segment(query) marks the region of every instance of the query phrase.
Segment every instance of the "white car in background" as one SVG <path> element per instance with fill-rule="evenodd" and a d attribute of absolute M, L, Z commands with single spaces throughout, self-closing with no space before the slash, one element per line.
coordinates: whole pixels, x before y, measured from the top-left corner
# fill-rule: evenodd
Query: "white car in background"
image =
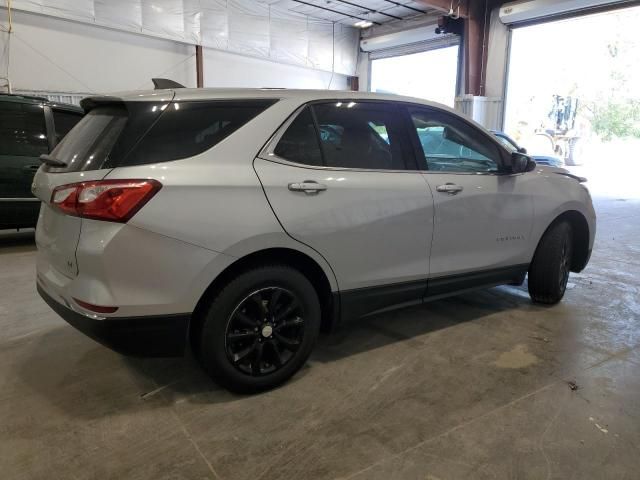
<path fill-rule="evenodd" d="M 365 316 L 400 306 L 413 305 L 476 288 L 522 283 L 528 273 L 528 287 L 533 301 L 552 305 L 563 297 L 570 271 L 581 272 L 589 260 L 596 228 L 590 194 L 578 178 L 560 170 L 537 166 L 528 156 L 507 150 L 490 132 L 443 106 L 411 98 L 351 92 L 266 90 L 171 89 L 86 98 L 82 104 L 88 114 L 49 155 L 45 155 L 32 189 L 43 202 L 37 229 L 37 288 L 49 305 L 71 324 L 106 345 L 129 355 L 181 355 L 189 341 L 205 369 L 224 386 L 235 391 L 258 391 L 281 384 L 299 370 L 309 356 L 321 329 L 331 330 L 343 319 Z"/>

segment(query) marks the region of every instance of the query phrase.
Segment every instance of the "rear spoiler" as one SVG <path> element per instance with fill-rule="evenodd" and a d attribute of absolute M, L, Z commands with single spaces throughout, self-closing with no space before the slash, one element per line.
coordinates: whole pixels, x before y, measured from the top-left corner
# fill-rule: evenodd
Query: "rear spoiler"
<path fill-rule="evenodd" d="M 99 95 L 84 98 L 80 101 L 80 105 L 86 113 L 97 105 L 108 103 L 108 104 L 123 103 L 123 99 L 115 96 Z M 165 89 L 169 89 L 186 88 L 186 87 L 170 79 L 158 78 L 151 78 L 154 85 L 154 90 Z"/>
<path fill-rule="evenodd" d="M 80 106 L 84 109 L 85 113 L 86 113 L 97 105 L 107 103 L 111 104 L 116 103 L 121 103 L 123 102 L 122 98 L 113 96 L 102 96 L 92 96 L 83 98 L 80 102 Z"/>

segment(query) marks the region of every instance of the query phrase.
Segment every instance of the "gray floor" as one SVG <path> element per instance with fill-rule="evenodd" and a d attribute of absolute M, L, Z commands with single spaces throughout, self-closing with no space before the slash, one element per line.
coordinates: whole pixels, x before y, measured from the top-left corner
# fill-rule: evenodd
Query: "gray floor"
<path fill-rule="evenodd" d="M 237 397 L 213 385 L 190 359 L 144 360 L 126 358 L 103 348 L 66 325 L 37 296 L 34 286 L 33 234 L 3 235 L 0 240 L 0 477 L 4 479 L 276 479 L 504 479 L 636 479 L 640 465 L 640 200 L 598 199 L 599 233 L 591 265 L 581 274 L 572 276 L 564 302 L 550 309 L 532 305 L 524 288 L 502 287 L 457 297 L 359 322 L 332 336 L 324 337 L 307 367 L 283 388 L 260 396 Z"/>

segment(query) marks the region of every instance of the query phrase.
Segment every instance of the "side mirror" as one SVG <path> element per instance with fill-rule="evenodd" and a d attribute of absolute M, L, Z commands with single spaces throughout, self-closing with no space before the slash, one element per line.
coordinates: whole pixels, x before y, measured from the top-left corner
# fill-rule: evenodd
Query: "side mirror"
<path fill-rule="evenodd" d="M 518 150 L 518 152 L 523 154 L 527 154 L 527 149 L 523 147 L 519 147 Z"/>
<path fill-rule="evenodd" d="M 512 173 L 523 173 L 533 171 L 536 167 L 536 162 L 527 155 L 519 152 L 513 152 L 511 156 L 511 167 Z"/>

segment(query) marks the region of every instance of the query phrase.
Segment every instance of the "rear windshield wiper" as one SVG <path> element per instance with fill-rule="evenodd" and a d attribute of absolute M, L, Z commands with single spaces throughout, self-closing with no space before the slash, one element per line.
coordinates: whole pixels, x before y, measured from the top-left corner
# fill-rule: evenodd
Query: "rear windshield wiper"
<path fill-rule="evenodd" d="M 46 154 L 42 154 L 39 158 L 41 162 L 42 162 L 50 166 L 57 167 L 68 167 L 67 163 L 63 161 L 50 156 L 50 155 Z"/>

